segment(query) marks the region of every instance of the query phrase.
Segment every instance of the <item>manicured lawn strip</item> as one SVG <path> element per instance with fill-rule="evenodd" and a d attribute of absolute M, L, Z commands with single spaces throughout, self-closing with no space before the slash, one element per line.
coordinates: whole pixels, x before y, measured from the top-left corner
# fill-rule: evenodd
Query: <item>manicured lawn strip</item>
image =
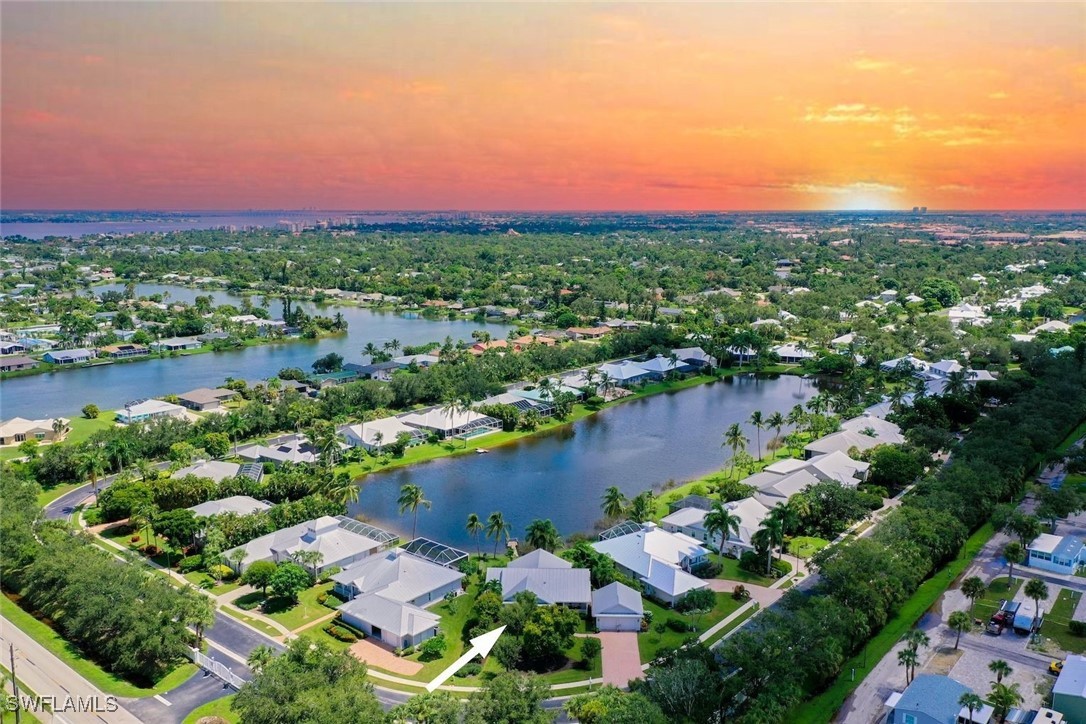
<path fill-rule="evenodd" d="M 1041 631 L 1042 635 L 1055 641 L 1065 652 L 1081 654 L 1086 651 L 1086 637 L 1073 635 L 1070 631 L 1069 625 L 1081 593 L 1073 592 L 1067 589 L 1062 589 L 1054 602 L 1050 601 L 1051 609 L 1045 616 Z"/>
<path fill-rule="evenodd" d="M 27 687 L 21 679 L 17 679 L 20 698 L 28 698 L 32 699 L 39 695 Z M 16 720 L 15 712 L 9 711 L 4 707 L 0 713 L 0 721 L 3 724 L 13 724 Z M 42 721 L 32 713 L 23 709 L 20 714 L 20 721 L 31 723 Z M 7 695 L 13 695 L 10 680 L 10 669 L 0 666 L 0 669 L 8 679 L 2 692 Z M 48 704 L 42 706 L 48 711 Z"/>
<path fill-rule="evenodd" d="M 317 602 L 317 598 L 319 594 L 330 591 L 334 584 L 329 583 L 309 588 L 299 593 L 297 603 L 285 608 L 279 608 L 279 599 L 271 598 L 265 604 L 264 615 L 292 631 L 316 620 L 334 613 L 333 610 Z M 272 612 L 268 612 L 269 604 Z"/>
<path fill-rule="evenodd" d="M 966 569 L 985 544 L 995 533 L 990 523 L 986 523 L 968 539 L 956 558 L 934 573 L 902 606 L 898 612 L 867 644 L 867 660 L 869 667 L 875 666 L 916 622 L 938 599 Z M 821 694 L 801 704 L 786 717 L 788 721 L 798 724 L 821 724 L 831 721 L 844 702 L 862 682 L 863 676 L 851 681 L 851 673 L 853 669 L 863 672 L 864 654 L 863 650 L 850 660 L 845 662 L 835 682 Z"/>
<path fill-rule="evenodd" d="M 776 580 L 771 578 L 744 570 L 739 567 L 739 561 L 736 559 L 711 553 L 710 557 L 712 561 L 722 564 L 722 571 L 718 578 L 754 584 L 768 587 Z"/>
<path fill-rule="evenodd" d="M 829 545 L 829 541 L 821 538 L 801 536 L 793 538 L 789 543 L 788 548 L 789 555 L 798 556 L 804 559 L 809 558 L 815 553 Z"/>
<path fill-rule="evenodd" d="M 641 662 L 646 663 L 654 659 L 659 651 L 666 648 L 676 648 L 682 645 L 689 637 L 699 635 L 740 608 L 744 603 L 734 600 L 729 593 L 716 593 L 717 601 L 712 611 L 699 615 L 680 614 L 664 607 L 649 599 L 644 599 L 645 611 L 652 611 L 652 622 L 648 631 L 638 634 L 638 644 Z M 697 630 L 692 632 L 680 632 L 667 628 L 662 632 L 656 632 L 656 624 L 664 622 L 670 617 L 697 625 Z"/>
<path fill-rule="evenodd" d="M 758 606 L 753 606 L 746 611 L 731 622 L 704 643 L 710 647 L 721 640 L 730 632 L 742 625 L 760 610 Z"/>
<path fill-rule="evenodd" d="M 152 688 L 142 688 L 102 669 L 99 665 L 88 659 L 50 626 L 34 617 L 5 596 L 0 596 L 0 614 L 27 634 L 103 692 L 123 697 L 145 697 L 169 691 L 191 677 L 199 669 L 195 664 L 187 663 L 178 665 Z"/>
<path fill-rule="evenodd" d="M 69 418 L 71 431 L 64 441 L 72 444 L 78 444 L 86 441 L 96 432 L 114 427 L 115 421 L 115 411 L 109 410 L 101 410 L 97 418 L 89 419 L 81 416 Z"/>
<path fill-rule="evenodd" d="M 1024 579 L 1019 576 L 1015 577 L 1013 584 L 1009 584 L 1007 576 L 1000 576 L 990 583 L 984 597 L 978 599 L 974 608 L 974 617 L 986 621 L 998 611 L 1003 600 L 1013 600 L 1023 584 Z"/>
<path fill-rule="evenodd" d="M 278 637 L 282 635 L 279 630 L 254 617 L 249 616 L 242 612 L 229 607 L 224 606 L 220 610 L 224 613 L 238 620 L 242 621 L 272 637 Z M 335 640 L 328 637 L 331 640 Z"/>
<path fill-rule="evenodd" d="M 209 573 L 198 571 L 193 571 L 188 573 L 182 574 L 185 579 L 189 581 L 192 585 L 210 592 L 217 596 L 229 593 L 241 587 L 242 584 L 235 579 L 234 581 L 224 581 L 218 585 L 215 585 L 215 581 Z"/>
<path fill-rule="evenodd" d="M 235 694 L 231 694 L 224 697 L 219 698 L 200 706 L 188 714 L 183 721 L 183 724 L 193 724 L 203 717 L 218 717 L 232 724 L 240 723 L 240 716 L 230 709 Z"/>
<path fill-rule="evenodd" d="M 429 681 L 453 662 L 467 650 L 461 638 L 461 634 L 470 616 L 480 586 L 472 583 L 465 592 L 452 601 L 445 601 L 428 609 L 441 616 L 439 625 L 440 631 L 444 633 L 447 644 L 445 654 L 438 659 L 428 662 L 420 661 L 420 652 L 405 658 L 424 664 L 422 670 L 414 677 L 402 677 Z M 465 680 L 453 678 L 449 682 L 459 684 Z"/>
<path fill-rule="evenodd" d="M 42 491 L 37 498 L 37 503 L 39 507 L 44 507 L 58 498 L 71 491 L 84 485 L 84 482 L 73 483 L 60 485 Z"/>

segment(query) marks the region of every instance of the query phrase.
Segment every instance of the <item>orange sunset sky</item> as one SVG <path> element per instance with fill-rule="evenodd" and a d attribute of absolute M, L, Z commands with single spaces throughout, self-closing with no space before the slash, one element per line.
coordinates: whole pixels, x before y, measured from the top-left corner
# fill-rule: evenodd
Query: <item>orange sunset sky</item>
<path fill-rule="evenodd" d="M 0 177 L 3 208 L 221 209 L 254 208 L 395 209 L 812 209 L 851 208 L 1033 209 L 1086 208 L 1086 3 L 570 4 L 78 3 L 38 2 L 2 4 L 2 123 Z"/>

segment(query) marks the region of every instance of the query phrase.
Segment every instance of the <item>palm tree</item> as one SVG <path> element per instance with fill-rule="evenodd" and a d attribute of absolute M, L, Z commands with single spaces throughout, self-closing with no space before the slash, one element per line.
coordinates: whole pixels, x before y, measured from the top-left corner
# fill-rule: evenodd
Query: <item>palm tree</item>
<path fill-rule="evenodd" d="M 655 508 L 655 495 L 651 491 L 644 491 L 633 498 L 628 511 L 629 517 L 635 521 L 641 523 L 651 518 Z"/>
<path fill-rule="evenodd" d="M 968 710 L 969 714 L 969 722 L 972 724 L 974 711 L 982 709 L 984 705 L 982 698 L 978 695 L 972 692 L 967 692 L 962 694 L 958 701 L 959 706 Z"/>
<path fill-rule="evenodd" d="M 412 484 L 402 485 L 398 501 L 400 515 L 409 509 L 413 515 L 412 540 L 415 536 L 417 524 L 417 511 L 420 505 L 430 510 L 432 502 L 425 499 L 423 491 L 419 486 Z"/>
<path fill-rule="evenodd" d="M 733 460 L 738 451 L 741 449 L 745 450 L 750 440 L 743 434 L 741 426 L 737 423 L 734 423 L 727 428 L 724 434 L 724 440 L 721 446 L 730 448 L 732 452 L 731 460 Z M 734 462 L 731 469 L 734 474 Z"/>
<path fill-rule="evenodd" d="M 982 579 L 977 576 L 973 576 L 964 580 L 961 587 L 962 593 L 971 601 L 970 616 L 972 617 L 974 613 L 975 605 L 976 600 L 983 597 L 987 591 L 987 587 Z"/>
<path fill-rule="evenodd" d="M 970 629 L 972 625 L 972 617 L 966 611 L 953 611 L 948 618 L 948 626 L 956 632 L 955 650 L 959 649 L 960 638 L 962 633 Z"/>
<path fill-rule="evenodd" d="M 98 482 L 98 477 L 105 472 L 107 461 L 104 452 L 100 446 L 91 444 L 87 447 L 80 457 L 80 468 L 83 473 L 90 477 L 96 497 L 99 493 Z"/>
<path fill-rule="evenodd" d="M 723 544 L 732 532 L 738 537 L 740 531 L 741 517 L 732 513 L 721 501 L 715 501 L 710 509 L 706 514 L 703 521 L 703 526 L 710 540 L 714 538 L 717 533 L 721 534 L 721 544 L 718 549 L 723 553 Z"/>
<path fill-rule="evenodd" d="M 388 347 L 394 352 L 399 351 L 401 347 L 401 344 L 399 340 L 393 337 L 388 343 Z"/>
<path fill-rule="evenodd" d="M 906 648 L 899 651 L 897 655 L 898 663 L 906 668 L 906 685 L 910 684 L 912 680 L 911 674 L 919 660 L 918 653 L 912 649 Z"/>
<path fill-rule="evenodd" d="M 467 521 L 466 528 L 467 532 L 472 536 L 476 543 L 477 547 L 477 553 L 481 559 L 481 548 L 479 542 L 479 533 L 483 531 L 484 526 L 477 514 L 473 512 L 469 514 Z"/>
<path fill-rule="evenodd" d="M 774 430 L 775 432 L 775 439 L 780 440 L 782 430 L 786 422 L 784 417 L 778 410 L 770 415 L 766 421 L 766 426 Z"/>
<path fill-rule="evenodd" d="M 603 498 L 603 511 L 605 516 L 609 518 L 618 518 L 624 511 L 627 504 L 627 498 L 617 486 L 610 486 L 605 491 Z"/>
<path fill-rule="evenodd" d="M 794 428 L 797 428 L 803 424 L 806 417 L 806 413 L 801 405 L 796 404 L 789 412 L 785 419 L 786 423 Z"/>
<path fill-rule="evenodd" d="M 534 548 L 541 549 L 552 552 L 561 544 L 561 538 L 556 528 L 551 520 L 547 519 L 543 520 L 539 519 L 535 519 L 527 526 L 525 540 L 528 545 Z"/>
<path fill-rule="evenodd" d="M 354 484 L 349 475 L 344 472 L 333 476 L 329 475 L 319 488 L 318 492 L 329 500 L 340 503 L 345 506 L 355 503 L 359 500 L 359 486 Z"/>
<path fill-rule="evenodd" d="M 225 420 L 225 425 L 232 439 L 234 448 L 234 455 L 237 456 L 238 444 L 238 438 L 246 428 L 245 420 L 236 412 L 227 413 Z"/>
<path fill-rule="evenodd" d="M 371 363 L 380 350 L 378 348 L 373 342 L 369 342 L 363 347 L 362 351 L 365 356 L 370 357 Z"/>
<path fill-rule="evenodd" d="M 783 523 L 779 518 L 767 516 L 762 522 L 760 527 L 755 535 L 760 539 L 760 543 L 764 544 L 767 550 L 767 565 L 766 574 L 769 575 L 772 569 L 773 551 L 776 546 L 783 544 Z"/>
<path fill-rule="evenodd" d="M 258 674 L 267 667 L 267 666 L 275 657 L 275 651 L 270 646 L 264 645 L 258 645 L 250 654 L 247 660 L 247 663 L 251 671 Z"/>
<path fill-rule="evenodd" d="M 920 647 L 926 647 L 930 645 L 930 639 L 926 632 L 921 629 L 911 629 L 903 635 L 902 640 L 906 642 L 909 649 L 914 651 L 918 651 Z"/>
<path fill-rule="evenodd" d="M 1025 595 L 1035 601 L 1035 610 L 1040 614 L 1042 600 L 1047 600 L 1049 596 L 1049 590 L 1044 582 L 1039 579 L 1032 579 L 1026 585 L 1024 591 Z"/>
<path fill-rule="evenodd" d="M 296 563 L 308 569 L 313 578 L 317 577 L 317 570 L 323 561 L 325 555 L 321 552 L 316 550 L 302 550 L 294 553 L 291 556 Z"/>
<path fill-rule="evenodd" d="M 1012 541 L 1004 547 L 1003 554 L 1009 565 L 1009 569 L 1008 582 L 1012 585 L 1014 580 L 1013 575 L 1013 568 L 1016 563 L 1022 563 L 1025 556 L 1025 552 L 1022 544 L 1016 541 Z"/>
<path fill-rule="evenodd" d="M 187 625 L 192 626 L 196 633 L 196 648 L 200 649 L 204 630 L 215 623 L 216 606 L 213 600 L 208 596 L 189 588 L 186 592 L 182 604 L 182 621 Z"/>
<path fill-rule="evenodd" d="M 950 373 L 947 377 L 943 393 L 944 396 L 957 397 L 961 396 L 968 391 L 967 380 L 967 373 L 963 370 L 959 370 Z"/>
<path fill-rule="evenodd" d="M 487 520 L 485 533 L 487 538 L 491 538 L 495 539 L 494 555 L 497 556 L 497 552 L 498 544 L 502 536 L 505 536 L 507 541 L 511 526 L 505 522 L 503 515 L 499 510 L 491 513 Z"/>
<path fill-rule="evenodd" d="M 448 399 L 442 404 L 441 411 L 449 420 L 450 427 L 453 419 L 457 415 L 470 411 L 471 404 L 470 400 L 458 397 L 453 397 Z M 467 439 L 462 439 L 464 446 L 467 447 Z"/>
<path fill-rule="evenodd" d="M 143 529 L 147 545 L 153 545 L 155 536 L 152 526 L 154 517 L 158 512 L 157 507 L 152 503 L 142 503 L 132 513 L 130 517 L 129 524 L 135 529 Z"/>
<path fill-rule="evenodd" d="M 993 707 L 1000 722 L 1005 722 L 1010 709 L 1015 707 L 1022 703 L 1023 699 L 1019 689 L 1019 684 L 1015 683 L 1008 685 L 997 682 L 993 683 L 991 691 L 989 692 L 988 701 Z"/>
<path fill-rule="evenodd" d="M 756 436 L 758 452 L 758 460 L 762 461 L 762 447 L 760 441 L 760 433 L 765 427 L 765 421 L 763 417 L 763 413 L 759 410 L 752 411 L 752 413 L 748 421 L 756 430 Z"/>
<path fill-rule="evenodd" d="M 996 682 L 1001 683 L 1004 677 L 1010 675 L 1013 671 L 1012 667 L 1004 660 L 998 659 L 990 662 L 988 667 L 991 672 L 996 675 Z"/>

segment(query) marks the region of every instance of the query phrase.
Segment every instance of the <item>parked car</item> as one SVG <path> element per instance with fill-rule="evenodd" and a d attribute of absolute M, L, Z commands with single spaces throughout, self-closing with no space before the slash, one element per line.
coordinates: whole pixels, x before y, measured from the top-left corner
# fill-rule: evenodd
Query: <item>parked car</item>
<path fill-rule="evenodd" d="M 1061 672 L 1064 666 L 1064 662 L 1060 661 L 1054 660 L 1050 662 L 1048 669 L 1049 673 L 1053 674 L 1058 676 Z"/>

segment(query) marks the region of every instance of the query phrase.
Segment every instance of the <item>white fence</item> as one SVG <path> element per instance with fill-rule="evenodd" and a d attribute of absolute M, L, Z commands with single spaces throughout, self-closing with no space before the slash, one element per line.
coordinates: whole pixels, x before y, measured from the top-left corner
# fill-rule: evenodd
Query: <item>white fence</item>
<path fill-rule="evenodd" d="M 195 663 L 201 667 L 237 690 L 246 682 L 241 677 L 234 673 L 224 664 L 194 649 L 190 650 L 190 656 Z"/>

